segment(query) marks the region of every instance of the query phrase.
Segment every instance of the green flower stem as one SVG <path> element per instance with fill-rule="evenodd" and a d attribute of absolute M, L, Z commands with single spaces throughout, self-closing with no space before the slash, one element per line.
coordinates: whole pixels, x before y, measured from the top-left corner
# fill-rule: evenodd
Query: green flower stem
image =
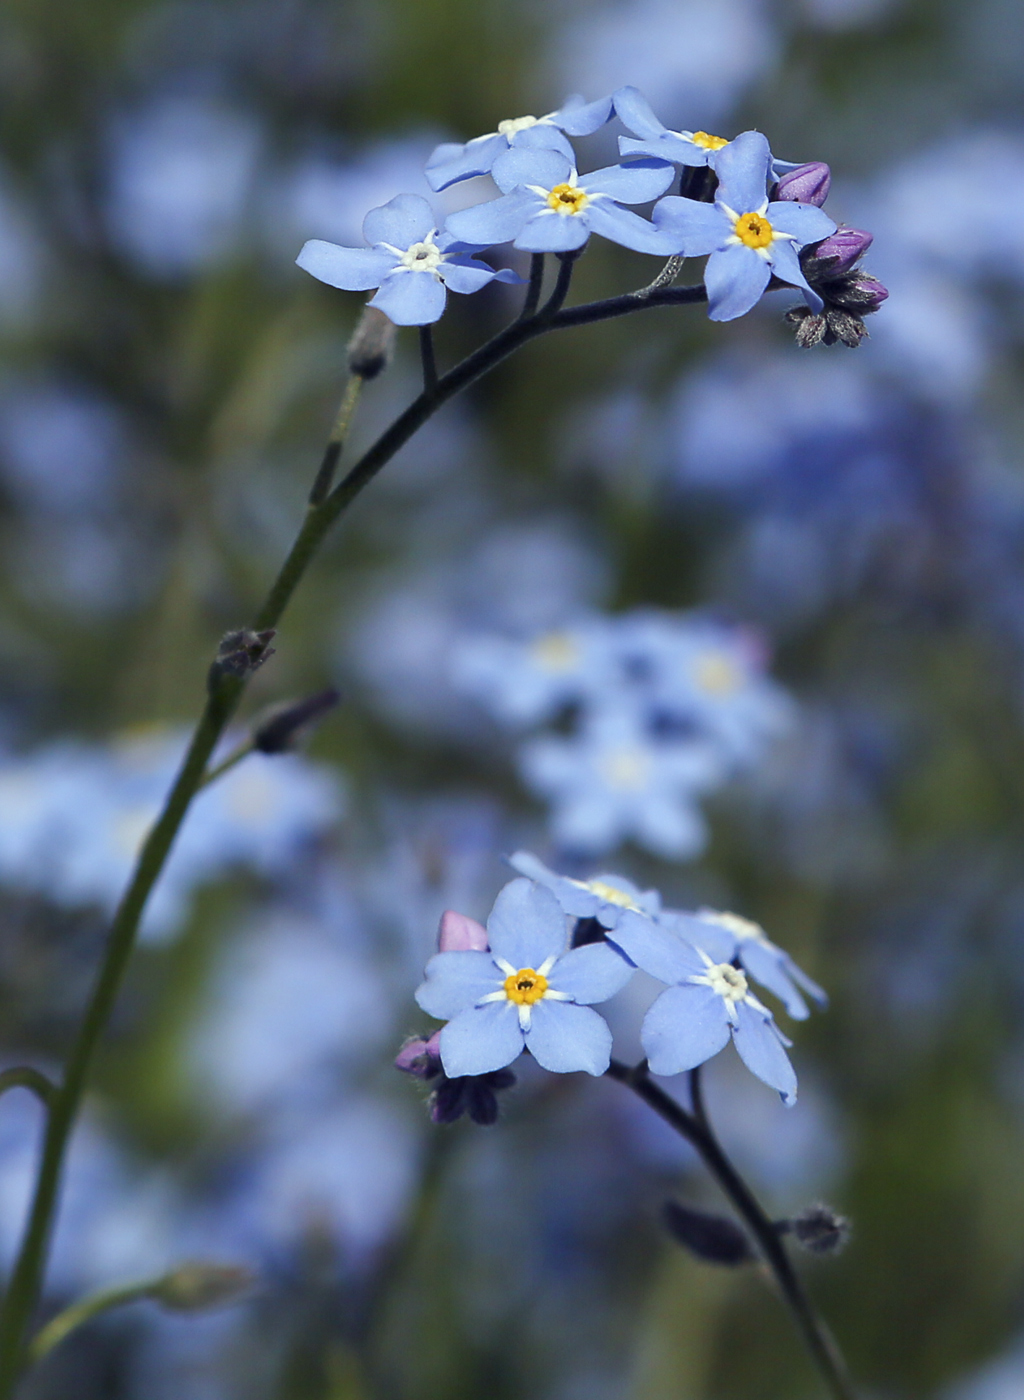
<path fill-rule="evenodd" d="M 48 1077 L 40 1071 L 30 1066 L 16 1066 L 0 1072 L 0 1095 L 14 1088 L 20 1087 L 30 1090 L 47 1108 L 57 1088 Z"/>
<path fill-rule="evenodd" d="M 833 1400 L 857 1400 L 845 1362 L 829 1330 L 809 1300 L 777 1228 L 722 1149 L 707 1118 L 697 1077 L 694 1110 L 691 1114 L 649 1077 L 645 1060 L 633 1068 L 612 1059 L 607 1075 L 628 1087 L 696 1149 L 715 1180 L 752 1233 L 792 1315 L 806 1347 Z"/>
<path fill-rule="evenodd" d="M 254 741 L 250 736 L 239 745 L 220 763 L 205 773 L 199 785 L 200 789 L 207 787 L 215 782 L 236 766 L 254 751 Z"/>
<path fill-rule="evenodd" d="M 192 799 L 202 785 L 209 760 L 243 693 L 244 680 L 222 674 L 212 689 L 164 808 L 145 840 L 126 891 L 115 914 L 94 989 L 69 1056 L 61 1084 L 53 1093 L 33 1200 L 26 1230 L 0 1313 L 0 1400 L 10 1400 L 25 1362 L 25 1335 L 39 1298 L 67 1144 L 78 1112 L 96 1051 L 107 1024 L 133 952 L 137 930 L 150 893 L 163 868 Z M 637 293 L 561 310 L 569 287 L 574 259 L 561 258 L 558 280 L 549 300 L 533 316 L 515 321 L 425 390 L 393 423 L 322 502 L 311 502 L 297 537 L 251 627 L 256 633 L 275 627 L 331 527 L 376 474 L 439 408 L 530 340 L 549 331 L 587 324 L 660 305 L 676 305 L 707 300 L 704 286 L 663 289 L 648 295 Z M 344 433 L 353 402 L 346 393 L 338 419 Z"/>
<path fill-rule="evenodd" d="M 89 1294 L 53 1317 L 34 1337 L 27 1348 L 27 1360 L 30 1365 L 36 1364 L 65 1339 L 68 1335 L 99 1314 L 119 1306 L 151 1297 L 163 1279 L 150 1279 L 135 1284 L 114 1286 Z"/>

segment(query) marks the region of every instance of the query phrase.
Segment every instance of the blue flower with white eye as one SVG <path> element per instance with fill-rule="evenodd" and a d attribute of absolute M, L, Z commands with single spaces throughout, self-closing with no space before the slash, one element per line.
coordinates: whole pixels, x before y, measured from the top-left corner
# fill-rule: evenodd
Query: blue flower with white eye
<path fill-rule="evenodd" d="M 606 929 L 615 929 L 626 911 L 653 917 L 659 914 L 662 899 L 656 889 L 642 891 L 626 878 L 611 874 L 601 874 L 584 881 L 558 875 L 529 852 L 520 851 L 509 857 L 509 864 L 521 874 L 544 886 L 554 894 L 564 912 L 575 918 L 594 918 Z"/>
<path fill-rule="evenodd" d="M 584 1071 L 599 1076 L 609 1065 L 612 1037 L 606 1022 L 589 1005 L 607 1000 L 625 985 L 634 970 L 618 952 L 603 942 L 569 950 L 565 915 L 551 892 L 526 879 L 516 879 L 501 890 L 487 924 L 489 951 L 455 951 L 436 954 L 426 966 L 426 980 L 416 991 L 416 1001 L 429 1015 L 449 1021 L 440 1035 L 440 1053 L 445 1072 L 450 1078 L 486 1074 L 505 1067 L 527 1048 L 542 1067 L 557 1073 Z"/>
<path fill-rule="evenodd" d="M 635 137 L 619 137 L 620 153 L 625 156 L 644 155 L 691 167 L 710 166 L 714 169 L 718 152 L 731 144 L 730 140 L 704 131 L 677 131 L 667 128 L 658 120 L 646 99 L 635 87 L 625 86 L 616 91 L 612 99 L 616 114 Z M 773 159 L 771 163 L 772 174 L 777 178 L 786 172 L 798 168 L 794 163 Z"/>
<path fill-rule="evenodd" d="M 480 251 L 481 245 L 469 251 L 447 232 L 439 234 L 430 205 L 421 196 L 404 194 L 369 212 L 363 224 L 363 235 L 372 247 L 363 249 L 347 248 L 317 239 L 307 241 L 296 260 L 299 266 L 326 284 L 346 290 L 379 289 L 369 303 L 383 312 L 397 325 L 426 325 L 437 321 L 445 310 L 446 289 L 460 293 L 475 293 L 493 280 L 516 283 L 523 280 L 508 268 L 498 271 L 466 254 L 470 251 Z"/>
<path fill-rule="evenodd" d="M 750 310 L 760 298 L 772 277 L 803 289 L 812 310 L 821 311 L 822 301 L 806 282 L 797 256 L 800 249 L 835 232 L 836 224 L 818 207 L 793 201 L 768 202 L 767 192 L 771 156 L 766 138 L 756 131 L 744 132 L 716 154 L 715 168 L 720 182 L 712 205 L 672 195 L 661 200 L 653 212 L 655 226 L 672 237 L 672 251 L 689 257 L 710 254 L 705 273 L 710 319 L 721 321 L 735 319 Z"/>
<path fill-rule="evenodd" d="M 798 986 L 823 1008 L 829 1003 L 827 993 L 798 966 L 788 953 L 770 941 L 760 925 L 733 913 L 702 908 L 694 914 L 663 910 L 658 921 L 718 962 L 738 962 L 744 971 L 780 999 L 791 1017 L 802 1020 L 809 1016 L 808 1008 Z"/>
<path fill-rule="evenodd" d="M 450 215 L 445 226 L 449 233 L 463 242 L 485 246 L 513 241 L 516 247 L 533 252 L 568 252 L 581 248 L 593 232 L 636 251 L 667 255 L 675 250 L 675 237 L 658 231 L 646 220 L 620 205 L 644 203 L 658 197 L 672 183 L 673 167 L 657 160 L 642 160 L 605 168 L 580 177 L 569 158 L 556 151 L 513 148 L 498 157 L 490 173 L 503 193 L 499 198 Z"/>
<path fill-rule="evenodd" d="M 425 173 L 431 188 L 438 192 L 457 182 L 490 172 L 497 158 L 511 148 L 556 150 L 572 163 L 574 156 L 573 150 L 564 133 L 574 136 L 588 136 L 609 121 L 613 113 L 612 98 L 604 98 L 588 104 L 580 96 L 572 96 L 556 111 L 541 117 L 524 116 L 499 122 L 497 130 L 464 143 L 443 143 L 434 150 L 427 163 Z"/>
<path fill-rule="evenodd" d="M 769 1010 L 752 995 L 745 973 L 728 961 L 718 962 L 702 949 L 693 947 L 674 932 L 629 912 L 613 934 L 614 942 L 636 965 L 668 986 L 648 1010 L 641 1029 L 641 1039 L 652 1073 L 671 1076 L 696 1067 L 716 1055 L 732 1039 L 741 1058 L 755 1075 L 779 1092 L 787 1106 L 796 1102 L 796 1077 L 784 1048 L 791 1043 L 776 1026 Z"/>
<path fill-rule="evenodd" d="M 528 640 L 481 634 L 470 635 L 457 644 L 452 659 L 452 674 L 457 687 L 485 705 L 500 720 L 510 725 L 530 724 L 551 718 L 563 706 L 591 698 L 606 681 L 609 637 L 605 618 L 584 618 L 572 624 L 544 632 Z"/>

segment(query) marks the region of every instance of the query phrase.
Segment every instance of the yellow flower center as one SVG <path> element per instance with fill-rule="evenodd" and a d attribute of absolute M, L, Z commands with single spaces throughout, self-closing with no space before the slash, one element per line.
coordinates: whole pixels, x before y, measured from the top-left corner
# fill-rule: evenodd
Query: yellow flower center
<path fill-rule="evenodd" d="M 626 892 L 599 880 L 594 879 L 585 883 L 585 887 L 590 891 L 606 901 L 619 907 L 633 910 L 640 912 L 632 897 Z"/>
<path fill-rule="evenodd" d="M 530 1006 L 544 997 L 548 987 L 547 977 L 531 968 L 523 968 L 506 977 L 503 984 L 505 993 L 509 1001 L 517 1004 Z"/>
<path fill-rule="evenodd" d="M 712 135 L 704 131 L 695 131 L 691 138 L 693 144 L 707 150 L 716 151 L 728 144 L 728 139 Z"/>
<path fill-rule="evenodd" d="M 513 119 L 506 119 L 499 122 L 497 129 L 499 134 L 510 137 L 539 123 L 539 119 L 531 115 Z"/>
<path fill-rule="evenodd" d="M 589 202 L 589 197 L 584 190 L 566 183 L 562 183 L 553 187 L 547 194 L 547 205 L 555 212 L 562 215 L 579 215 Z"/>
<path fill-rule="evenodd" d="M 735 666 L 728 658 L 720 654 L 709 652 L 697 660 L 694 669 L 694 679 L 699 688 L 713 695 L 725 696 L 739 688 L 740 677 Z"/>
<path fill-rule="evenodd" d="M 738 215 L 734 225 L 734 233 L 737 239 L 746 246 L 756 250 L 770 246 L 776 236 L 770 222 L 760 214 L 752 211 Z"/>
<path fill-rule="evenodd" d="M 571 670 L 579 661 L 579 648 L 572 635 L 562 632 L 552 632 L 538 638 L 531 646 L 531 655 L 538 666 L 547 671 L 559 673 Z"/>

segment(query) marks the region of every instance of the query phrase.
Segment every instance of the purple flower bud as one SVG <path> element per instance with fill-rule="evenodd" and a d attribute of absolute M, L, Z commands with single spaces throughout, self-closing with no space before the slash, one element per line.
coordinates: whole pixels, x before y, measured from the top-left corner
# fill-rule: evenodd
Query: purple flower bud
<path fill-rule="evenodd" d="M 441 917 L 438 934 L 439 950 L 443 952 L 452 951 L 488 951 L 487 929 L 474 919 L 451 910 L 446 910 Z"/>
<path fill-rule="evenodd" d="M 868 232 L 845 226 L 840 226 L 835 233 L 825 239 L 814 248 L 814 256 L 817 261 L 829 260 L 830 266 L 822 271 L 822 275 L 832 277 L 849 270 L 873 242 L 873 235 Z"/>
<path fill-rule="evenodd" d="M 853 280 L 851 287 L 858 295 L 858 311 L 861 316 L 876 311 L 889 295 L 887 288 L 877 279 L 867 274 L 862 274 Z"/>
<path fill-rule="evenodd" d="M 825 162 L 812 162 L 801 166 L 783 175 L 779 180 L 774 193 L 774 200 L 808 203 L 819 207 L 823 205 L 828 195 L 831 179 L 830 167 Z"/>
<path fill-rule="evenodd" d="M 396 1068 L 424 1080 L 435 1078 L 442 1070 L 439 1048 L 440 1029 L 428 1039 L 417 1037 L 410 1038 L 404 1043 L 394 1061 Z"/>

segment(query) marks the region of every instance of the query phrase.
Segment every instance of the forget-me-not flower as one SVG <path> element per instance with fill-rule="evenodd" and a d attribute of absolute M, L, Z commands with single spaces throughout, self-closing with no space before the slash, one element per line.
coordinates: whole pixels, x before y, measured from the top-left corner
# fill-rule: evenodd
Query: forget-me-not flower
<path fill-rule="evenodd" d="M 516 247 L 533 252 L 568 252 L 581 248 L 593 232 L 637 251 L 668 255 L 675 250 L 676 237 L 660 232 L 646 220 L 620 205 L 645 203 L 663 193 L 673 179 L 673 168 L 664 162 L 648 159 L 607 167 L 580 177 L 570 160 L 558 151 L 514 148 L 497 157 L 491 173 L 503 194 L 498 198 L 450 215 L 445 228 L 452 236 L 471 244 L 485 246 L 513 241 Z"/>
<path fill-rule="evenodd" d="M 454 650 L 452 672 L 457 687 L 482 702 L 498 719 L 509 725 L 526 725 L 552 718 L 563 706 L 589 698 L 606 679 L 609 629 L 605 618 L 584 618 L 571 625 L 552 629 L 525 640 L 476 633 L 462 640 Z"/>
<path fill-rule="evenodd" d="M 487 924 L 490 951 L 453 951 L 436 954 L 427 965 L 426 980 L 416 992 L 416 1001 L 428 1014 L 448 1021 L 440 1036 L 440 1054 L 448 1077 L 485 1074 L 503 1068 L 528 1049 L 541 1066 L 555 1072 L 585 1071 L 598 1076 L 608 1068 L 612 1038 L 607 1024 L 589 1005 L 607 1000 L 625 985 L 634 970 L 616 950 L 603 943 L 568 950 L 565 914 L 551 892 L 527 879 L 516 879 L 501 890 Z"/>
<path fill-rule="evenodd" d="M 556 111 L 539 118 L 528 115 L 499 122 L 497 130 L 464 143 L 443 143 L 436 148 L 428 160 L 425 172 L 431 188 L 438 192 L 457 182 L 490 172 L 497 158 L 509 149 L 517 146 L 527 149 L 551 149 L 559 152 L 572 162 L 573 150 L 564 133 L 574 136 L 590 135 L 609 120 L 613 113 L 612 98 L 604 98 L 587 104 L 580 96 L 572 96 Z"/>
<path fill-rule="evenodd" d="M 673 130 L 664 126 L 655 115 L 647 100 L 635 87 L 627 85 L 617 90 L 612 98 L 616 113 L 634 137 L 619 137 L 620 153 L 626 156 L 646 155 L 686 166 L 716 166 L 716 154 L 731 143 L 729 139 L 703 131 Z M 793 163 L 773 159 L 771 167 L 775 176 L 797 168 Z"/>
<path fill-rule="evenodd" d="M 384 312 L 396 325 L 426 325 L 437 321 L 445 310 L 446 288 L 459 293 L 474 293 L 492 281 L 515 282 L 522 280 L 508 268 L 498 271 L 470 256 L 451 234 L 438 232 L 430 205 L 419 195 L 403 194 L 367 214 L 363 224 L 363 234 L 371 248 L 347 248 L 317 239 L 307 241 L 296 260 L 298 265 L 326 284 L 346 290 L 379 289 L 369 304 Z"/>
<path fill-rule="evenodd" d="M 641 1039 L 652 1073 L 670 1076 L 694 1068 L 716 1055 L 732 1037 L 738 1053 L 752 1072 L 778 1091 L 787 1105 L 796 1101 L 796 1077 L 784 1047 L 790 1043 L 775 1024 L 770 1011 L 751 993 L 745 973 L 728 961 L 719 961 L 666 928 L 634 914 L 626 914 L 613 935 L 615 944 L 639 967 L 669 986 L 649 1008 L 641 1029 Z"/>
<path fill-rule="evenodd" d="M 757 303 L 772 277 L 803 289 L 809 306 L 820 312 L 822 300 L 809 286 L 800 267 L 798 250 L 835 232 L 835 222 L 816 206 L 790 201 L 769 202 L 767 192 L 771 155 L 766 138 L 756 131 L 744 132 L 716 154 L 715 168 L 720 182 L 712 205 L 672 195 L 661 200 L 652 215 L 658 228 L 672 235 L 674 252 L 689 256 L 710 255 L 704 274 L 711 320 L 727 321 L 743 315 Z"/>
<path fill-rule="evenodd" d="M 521 874 L 552 891 L 565 913 L 579 919 L 595 918 L 605 929 L 615 929 L 627 910 L 654 918 L 660 912 L 661 898 L 657 890 L 642 891 L 630 881 L 618 875 L 600 874 L 585 881 L 559 875 L 529 852 L 520 851 L 509 857 L 509 864 Z"/>

